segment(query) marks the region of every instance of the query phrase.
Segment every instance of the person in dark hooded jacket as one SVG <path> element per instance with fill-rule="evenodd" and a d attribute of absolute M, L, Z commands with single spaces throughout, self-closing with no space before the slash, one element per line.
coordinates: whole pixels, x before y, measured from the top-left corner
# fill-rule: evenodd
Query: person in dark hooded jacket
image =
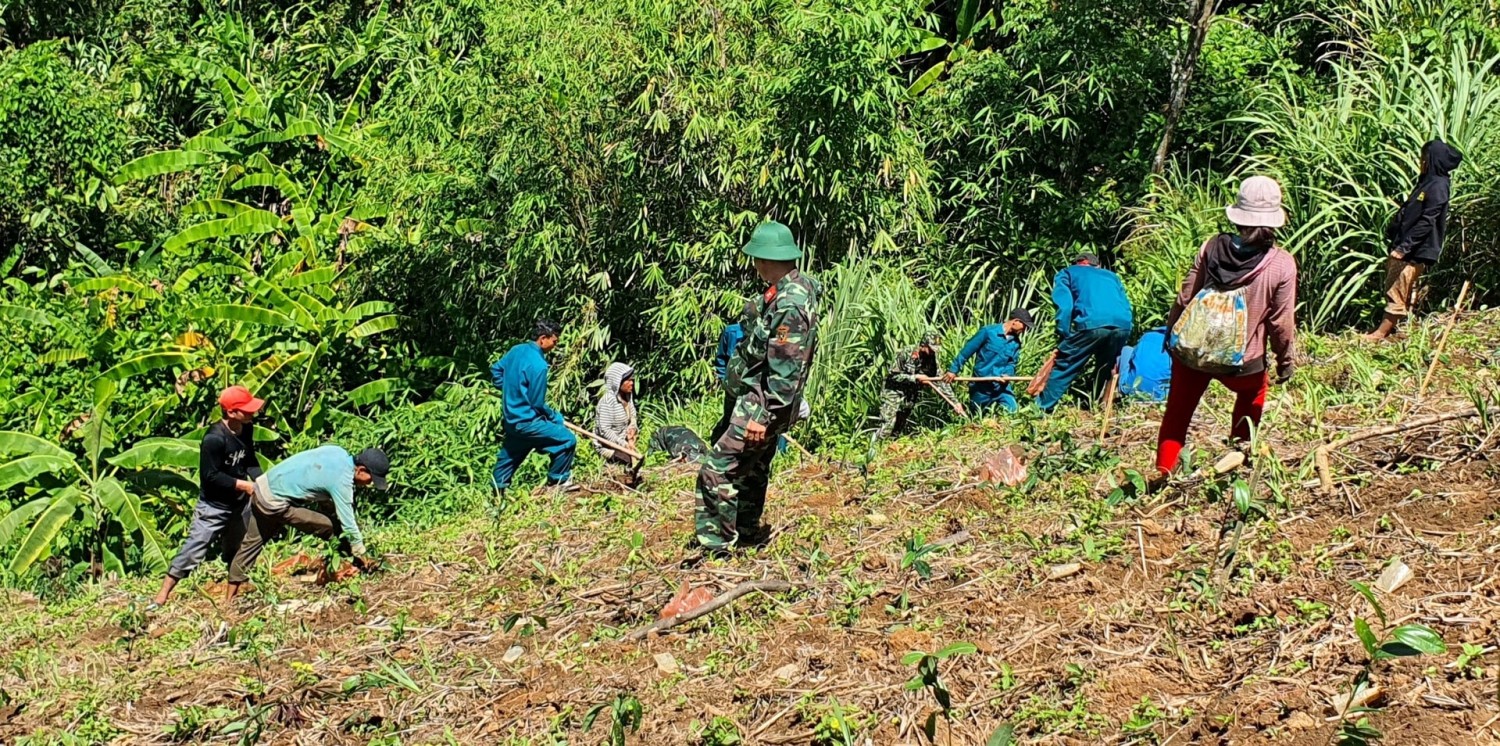
<path fill-rule="evenodd" d="M 1382 321 L 1377 329 L 1365 337 L 1372 341 L 1385 340 L 1410 314 L 1418 293 L 1417 284 L 1420 277 L 1436 263 L 1442 251 L 1451 194 L 1450 174 L 1462 161 L 1462 154 L 1441 140 L 1435 139 L 1423 145 L 1418 182 L 1407 200 L 1388 226 L 1386 237 L 1391 246 L 1386 266 L 1385 292 L 1387 300 Z"/>

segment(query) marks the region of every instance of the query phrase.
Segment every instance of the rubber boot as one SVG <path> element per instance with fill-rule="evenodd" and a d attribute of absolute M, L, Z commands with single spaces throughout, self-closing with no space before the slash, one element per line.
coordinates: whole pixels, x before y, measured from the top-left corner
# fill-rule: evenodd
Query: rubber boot
<path fill-rule="evenodd" d="M 1386 313 L 1377 329 L 1363 337 L 1366 341 L 1377 342 L 1386 340 L 1397 328 L 1400 318 L 1392 314 Z"/>

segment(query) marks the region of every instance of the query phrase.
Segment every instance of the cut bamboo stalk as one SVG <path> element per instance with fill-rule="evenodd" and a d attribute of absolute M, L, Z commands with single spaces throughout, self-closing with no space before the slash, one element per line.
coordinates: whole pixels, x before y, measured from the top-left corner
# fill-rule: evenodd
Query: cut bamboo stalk
<path fill-rule="evenodd" d="M 1099 437 L 1100 442 L 1103 442 L 1108 432 L 1109 426 L 1113 411 L 1115 399 L 1119 378 L 1118 368 L 1116 368 L 1112 375 L 1107 389 L 1105 393 L 1105 406 L 1102 419 Z"/>
<path fill-rule="evenodd" d="M 1330 464 L 1329 455 L 1335 448 L 1342 448 L 1361 441 L 1390 434 L 1413 431 L 1421 428 L 1448 421 L 1478 416 L 1479 408 L 1471 407 L 1466 409 L 1369 429 L 1349 436 L 1341 440 L 1326 443 L 1316 448 L 1313 452 L 1315 466 L 1317 470 L 1321 489 L 1325 492 L 1332 492 L 1334 485 Z"/>
<path fill-rule="evenodd" d="M 1452 314 L 1440 337 L 1431 362 L 1419 388 L 1417 399 L 1418 403 L 1425 397 L 1425 393 L 1439 364 L 1449 337 L 1461 313 L 1464 302 L 1471 285 L 1470 281 L 1466 280 L 1463 285 L 1459 296 L 1454 305 Z"/>
<path fill-rule="evenodd" d="M 787 442 L 796 448 L 809 458 L 812 459 L 816 459 L 813 453 L 801 444 L 788 433 L 785 433 L 781 435 Z"/>
<path fill-rule="evenodd" d="M 1032 377 L 1026 376 L 1013 376 L 956 376 L 953 381 L 960 382 L 1019 382 L 1030 381 Z"/>

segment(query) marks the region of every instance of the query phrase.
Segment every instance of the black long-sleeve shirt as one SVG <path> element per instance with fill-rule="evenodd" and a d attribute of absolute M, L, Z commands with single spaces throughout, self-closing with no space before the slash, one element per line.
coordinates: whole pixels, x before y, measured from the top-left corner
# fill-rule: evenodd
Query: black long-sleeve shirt
<path fill-rule="evenodd" d="M 235 486 L 239 480 L 251 481 L 261 474 L 253 440 L 253 426 L 246 425 L 239 435 L 233 432 L 221 421 L 212 426 L 202 440 L 200 447 L 200 486 L 202 499 L 223 504 L 241 504 L 248 497 Z"/>
<path fill-rule="evenodd" d="M 1440 140 L 1433 140 L 1424 145 L 1426 167 L 1410 196 L 1390 224 L 1387 237 L 1395 251 L 1409 261 L 1430 265 L 1435 264 L 1440 256 L 1445 235 L 1450 196 L 1450 174 L 1463 161 L 1461 153 Z"/>

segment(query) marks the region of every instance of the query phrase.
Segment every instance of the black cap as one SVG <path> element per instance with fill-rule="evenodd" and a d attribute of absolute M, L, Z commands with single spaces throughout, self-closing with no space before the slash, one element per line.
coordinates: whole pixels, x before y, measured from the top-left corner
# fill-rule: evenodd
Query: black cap
<path fill-rule="evenodd" d="M 381 491 L 385 491 L 389 489 L 387 478 L 390 468 L 388 459 L 383 450 L 376 448 L 367 448 L 359 453 L 355 458 L 356 465 L 364 467 L 372 476 L 374 486 Z"/>
<path fill-rule="evenodd" d="M 1008 319 L 1020 321 L 1028 328 L 1034 327 L 1034 319 L 1031 313 L 1026 308 L 1016 308 L 1010 312 Z"/>
<path fill-rule="evenodd" d="M 1084 252 L 1076 255 L 1074 262 L 1076 264 L 1087 261 L 1091 265 L 1097 267 L 1101 266 L 1097 254 L 1090 252 Z"/>

